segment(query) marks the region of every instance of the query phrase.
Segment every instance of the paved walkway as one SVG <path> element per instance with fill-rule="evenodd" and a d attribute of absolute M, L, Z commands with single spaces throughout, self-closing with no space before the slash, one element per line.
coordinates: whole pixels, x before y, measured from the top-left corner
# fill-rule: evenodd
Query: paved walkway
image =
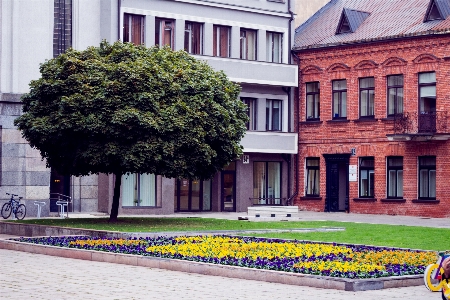
<path fill-rule="evenodd" d="M 295 286 L 222 277 L 202 275 L 108 263 L 87 261 L 20 252 L 0 249 L 1 268 L 0 273 L 0 287 L 2 299 L 174 299 L 256 299 L 260 300 L 269 299 L 303 299 L 307 300 L 316 299 L 360 300 L 401 299 L 409 300 L 440 299 L 440 294 L 429 292 L 424 286 L 357 292 L 349 292 L 300 286 Z"/>

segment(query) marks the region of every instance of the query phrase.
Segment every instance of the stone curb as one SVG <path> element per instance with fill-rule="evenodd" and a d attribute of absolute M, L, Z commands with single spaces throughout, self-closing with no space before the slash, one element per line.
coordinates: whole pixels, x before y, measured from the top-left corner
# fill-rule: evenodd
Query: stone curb
<path fill-rule="evenodd" d="M 227 277 L 302 286 L 308 286 L 318 288 L 354 291 L 374 290 L 388 288 L 394 288 L 412 286 L 418 286 L 423 284 L 423 275 L 415 275 L 392 277 L 369 279 L 351 279 L 327 277 L 278 271 L 256 269 L 243 267 L 230 266 L 163 258 L 104 252 L 89 250 L 67 248 L 63 248 L 54 246 L 31 244 L 10 240 L 0 240 L 0 249 L 19 251 L 39 254 L 94 261 L 114 263 L 162 269 L 207 275 Z"/>

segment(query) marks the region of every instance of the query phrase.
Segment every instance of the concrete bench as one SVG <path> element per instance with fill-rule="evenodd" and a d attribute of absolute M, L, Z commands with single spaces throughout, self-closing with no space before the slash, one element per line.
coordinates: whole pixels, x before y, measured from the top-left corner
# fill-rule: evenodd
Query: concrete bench
<path fill-rule="evenodd" d="M 299 218 L 299 211 L 297 206 L 254 206 L 252 207 L 248 207 L 248 217 L 261 218 L 275 218 L 279 219 L 280 218 L 284 219 L 289 218 Z"/>

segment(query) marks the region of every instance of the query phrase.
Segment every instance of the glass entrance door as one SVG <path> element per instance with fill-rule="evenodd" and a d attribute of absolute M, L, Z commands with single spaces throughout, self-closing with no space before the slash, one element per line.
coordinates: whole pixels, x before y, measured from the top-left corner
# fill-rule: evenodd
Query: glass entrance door
<path fill-rule="evenodd" d="M 235 190 L 235 171 L 222 171 L 222 193 L 221 210 L 224 211 L 236 211 Z"/>

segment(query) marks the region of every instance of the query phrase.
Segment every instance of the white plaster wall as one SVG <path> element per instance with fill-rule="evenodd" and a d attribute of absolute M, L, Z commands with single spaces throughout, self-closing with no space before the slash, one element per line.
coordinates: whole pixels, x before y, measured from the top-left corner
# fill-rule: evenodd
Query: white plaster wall
<path fill-rule="evenodd" d="M 0 93 L 23 93 L 29 90 L 28 84 L 31 80 L 40 78 L 39 68 L 39 64 L 52 57 L 53 4 L 53 0 L 1 0 L 1 9 L 0 20 L 1 24 L 0 41 L 1 52 L 0 89 Z"/>
<path fill-rule="evenodd" d="M 73 38 L 72 45 L 74 49 L 83 50 L 90 46 L 99 46 L 101 39 L 101 0 L 74 0 L 73 5 Z"/>

